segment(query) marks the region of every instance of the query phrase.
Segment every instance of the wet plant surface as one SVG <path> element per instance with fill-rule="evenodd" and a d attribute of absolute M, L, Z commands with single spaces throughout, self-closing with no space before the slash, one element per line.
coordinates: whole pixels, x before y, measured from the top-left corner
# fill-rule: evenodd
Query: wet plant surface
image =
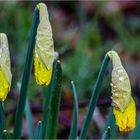
<path fill-rule="evenodd" d="M 36 84 L 34 73 L 34 67 L 32 64 L 34 44 L 32 47 L 31 38 L 35 40 L 35 35 L 31 35 L 34 23 L 38 23 L 33 18 L 35 15 L 34 10 L 38 2 L 11 1 L 0 1 L 0 32 L 6 33 L 8 39 L 10 52 L 11 64 L 12 80 L 10 92 L 2 105 L 6 119 L 6 126 L 7 132 L 4 131 L 3 138 L 10 138 L 14 129 L 18 133 L 19 128 L 15 129 L 15 122 L 18 103 L 22 92 L 24 93 L 24 97 L 22 95 L 21 102 L 22 105 L 26 104 L 25 111 L 22 115 L 23 120 L 21 132 L 21 138 L 41 138 L 43 130 L 48 133 L 42 137 L 51 138 L 76 138 L 78 135 L 80 138 L 99 139 L 114 138 L 118 139 L 123 138 L 131 139 L 140 138 L 139 131 L 139 119 L 140 85 L 139 67 L 140 59 L 139 49 L 140 43 L 140 24 L 139 13 L 140 3 L 137 1 L 124 1 L 120 2 L 116 1 L 103 2 L 93 1 L 71 1 L 67 2 L 57 1 L 48 1 L 44 2 L 47 6 L 50 21 L 52 28 L 54 44 L 54 49 L 58 52 L 59 56 L 58 57 L 61 63 L 62 70 L 62 78 L 61 76 L 61 70 L 58 63 L 53 67 L 58 67 L 51 73 L 54 73 L 54 83 L 47 86 L 40 86 Z M 120 132 L 118 127 L 116 125 L 111 105 L 112 105 L 111 94 L 111 77 L 112 67 L 109 59 L 104 72 L 100 79 L 101 66 L 104 66 L 103 60 L 107 52 L 113 49 L 117 52 L 128 75 L 129 76 L 132 90 L 131 94 L 135 101 L 137 111 L 136 128 L 131 132 Z M 60 91 L 60 97 L 56 98 L 52 96 L 49 97 L 48 93 Z M 56 109 L 60 104 L 59 118 L 55 117 L 59 114 L 53 113 L 50 108 Z M 45 109 L 48 111 L 51 117 L 47 116 L 47 120 L 43 120 L 44 115 L 42 115 Z M 91 112 L 87 120 L 89 120 L 89 124 L 83 125 L 88 111 Z M 57 129 L 52 127 L 55 122 L 51 119 L 59 120 Z M 30 57 L 32 60 L 27 58 L 27 52 L 31 46 Z M 44 121 L 50 121 L 50 126 L 44 126 Z M 95 102 L 91 103 L 91 99 L 92 95 Z M 89 107 L 89 103 L 93 105 L 90 111 Z M 23 77 L 25 77 L 25 82 L 23 85 Z M 92 117 L 92 110 L 95 112 Z M 16 125 L 19 127 L 19 120 Z M 29 126 L 32 121 L 32 128 Z M 71 81 L 75 82 L 71 86 Z M 25 95 L 28 100 L 24 100 Z M 61 86 L 61 89 L 55 88 Z M 76 102 L 78 97 L 78 106 Z M 27 87 L 26 94 L 24 92 Z M 54 133 L 50 131 L 54 129 Z M 27 71 L 25 72 L 26 67 L 27 67 Z M 62 86 L 61 83 L 61 77 L 62 79 Z M 71 124 L 77 124 L 74 126 Z"/>

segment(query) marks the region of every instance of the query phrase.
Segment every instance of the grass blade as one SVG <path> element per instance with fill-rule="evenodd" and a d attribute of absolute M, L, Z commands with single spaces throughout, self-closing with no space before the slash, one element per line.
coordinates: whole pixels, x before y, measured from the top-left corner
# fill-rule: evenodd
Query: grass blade
<path fill-rule="evenodd" d="M 39 121 L 36 128 L 35 129 L 33 139 L 42 139 L 42 123 L 43 122 Z"/>
<path fill-rule="evenodd" d="M 61 98 L 61 94 L 62 78 L 62 70 L 61 65 L 59 61 L 58 61 L 56 62 L 55 62 L 53 71 L 52 80 L 50 86 L 50 95 L 51 93 L 50 105 L 47 121 L 46 131 L 45 135 L 45 139 L 56 139 L 57 135 L 58 122 L 59 114 L 60 102 Z"/>
<path fill-rule="evenodd" d="M 2 139 L 2 134 L 3 132 L 6 128 L 6 121 L 3 107 L 2 102 L 0 102 L 0 123 L 1 121 L 0 126 L 0 139 Z"/>
<path fill-rule="evenodd" d="M 77 138 L 78 128 L 78 111 L 79 113 L 78 108 L 78 97 L 76 96 L 78 96 L 75 85 L 73 81 L 71 81 L 72 88 L 74 97 L 74 107 L 73 116 L 71 128 L 70 132 L 69 139 L 76 139 Z"/>
<path fill-rule="evenodd" d="M 106 70 L 110 59 L 109 58 L 106 54 L 102 64 L 97 80 L 93 91 L 92 96 L 90 100 L 90 101 L 87 112 L 85 118 L 84 123 L 82 127 L 82 130 L 81 130 L 79 138 L 81 139 L 85 139 L 87 135 L 88 131 L 92 118 L 96 103 L 99 96 L 99 91 L 101 87 L 101 86 L 105 73 Z"/>
<path fill-rule="evenodd" d="M 32 139 L 33 137 L 33 124 L 32 115 L 29 102 L 28 97 L 26 100 L 25 110 L 26 120 L 27 118 L 27 123 L 29 134 L 29 138 Z"/>
<path fill-rule="evenodd" d="M 34 16 L 33 20 L 31 33 L 30 37 L 28 50 L 26 60 L 23 76 L 22 81 L 20 92 L 20 96 L 19 98 L 18 105 L 16 113 L 15 122 L 14 133 L 14 137 L 12 138 L 19 139 L 21 137 L 22 121 L 23 118 L 25 105 L 27 93 L 27 89 L 29 81 L 29 79 L 31 71 L 33 59 L 33 54 L 35 43 L 35 38 L 38 25 L 39 21 L 39 12 L 37 8 L 36 8 L 34 12 Z"/>

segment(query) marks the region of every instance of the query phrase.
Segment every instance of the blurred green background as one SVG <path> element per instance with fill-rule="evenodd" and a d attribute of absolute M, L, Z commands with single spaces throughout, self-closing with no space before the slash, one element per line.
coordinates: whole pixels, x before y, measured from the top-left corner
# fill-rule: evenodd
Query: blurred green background
<path fill-rule="evenodd" d="M 60 127 L 58 137 L 63 138 L 67 138 L 69 131 L 71 120 L 68 118 L 71 118 L 73 108 L 72 103 L 73 100 L 71 92 L 70 81 L 73 80 L 76 84 L 78 91 L 80 112 L 79 123 L 79 130 L 80 130 L 87 104 L 96 80 L 100 66 L 106 52 L 112 49 L 116 50 L 120 56 L 123 64 L 130 77 L 132 85 L 132 94 L 135 99 L 137 106 L 137 113 L 139 113 L 140 95 L 140 41 L 140 2 L 136 1 L 113 1 L 108 1 L 43 1 L 47 4 L 54 37 L 55 50 L 59 52 L 59 57 L 62 63 L 63 73 L 63 82 L 62 97 L 60 117 Z M 11 90 L 5 103 L 5 107 L 8 123 L 8 127 L 12 129 L 14 119 L 15 111 L 17 104 L 19 90 L 23 72 L 27 50 L 34 9 L 38 1 L 0 1 L 0 32 L 6 33 L 8 37 L 13 77 Z M 100 98 L 98 101 L 96 109 L 93 118 L 93 124 L 91 125 L 91 129 L 87 138 L 100 138 L 105 123 L 107 119 L 107 115 L 111 101 L 110 78 L 111 67 L 109 67 L 102 86 Z M 28 90 L 28 95 L 31 102 L 31 107 L 34 118 L 34 122 L 36 123 L 38 119 L 41 119 L 43 96 L 44 89 L 36 85 L 32 69 L 32 74 Z M 128 138 L 129 133 L 121 134 L 123 133 L 116 133 L 116 138 Z M 26 128 L 27 126 L 25 120 L 23 132 L 23 137 L 28 137 L 28 132 Z"/>

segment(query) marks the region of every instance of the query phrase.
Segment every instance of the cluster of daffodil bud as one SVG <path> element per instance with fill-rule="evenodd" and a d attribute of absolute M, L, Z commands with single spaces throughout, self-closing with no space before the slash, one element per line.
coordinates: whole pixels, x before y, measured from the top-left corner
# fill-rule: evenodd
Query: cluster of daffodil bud
<path fill-rule="evenodd" d="M 39 11 L 39 24 L 37 29 L 36 42 L 34 54 L 34 69 L 35 77 L 37 84 L 42 85 L 47 85 L 50 83 L 51 79 L 52 72 L 53 68 L 53 63 L 55 56 L 56 58 L 57 53 L 54 52 L 54 47 L 52 31 L 49 19 L 47 8 L 45 4 L 43 3 L 39 3 L 37 6 L 37 7 Z M 1 33 L 0 36 L 0 101 L 4 101 L 10 89 L 11 85 L 11 81 L 12 77 L 10 65 L 10 58 L 9 53 L 7 36 L 3 33 Z"/>
<path fill-rule="evenodd" d="M 107 53 L 111 61 L 113 66 L 111 83 L 112 91 L 113 110 L 114 116 L 115 114 L 116 123 L 119 127 L 120 132 L 121 131 L 129 131 L 135 128 L 136 110 L 135 103 L 131 95 L 131 86 L 129 78 L 127 73 L 122 65 L 121 61 L 118 55 L 115 51 L 110 51 Z M 39 11 L 39 26 L 38 24 L 36 39 L 34 55 L 34 71 L 35 77 L 37 84 L 42 85 L 47 85 L 50 83 L 53 69 L 53 62 L 55 58 L 54 46 L 52 30 L 50 22 L 46 5 L 42 3 L 38 3 L 37 7 Z M 0 35 L 0 101 L 4 101 L 10 89 L 11 85 L 11 81 L 12 77 L 10 65 L 10 59 L 8 45 L 8 41 L 6 35 L 2 32 Z"/>
<path fill-rule="evenodd" d="M 115 116 L 116 120 L 116 124 L 119 126 L 119 130 L 122 131 L 129 131 L 135 128 L 136 110 L 135 103 L 131 95 L 131 87 L 129 78 L 127 73 L 122 65 L 121 61 L 118 55 L 115 51 L 110 51 L 107 53 L 111 61 L 113 66 L 112 75 L 111 85 L 112 89 L 112 98 L 114 109 L 113 107 L 113 112 Z"/>

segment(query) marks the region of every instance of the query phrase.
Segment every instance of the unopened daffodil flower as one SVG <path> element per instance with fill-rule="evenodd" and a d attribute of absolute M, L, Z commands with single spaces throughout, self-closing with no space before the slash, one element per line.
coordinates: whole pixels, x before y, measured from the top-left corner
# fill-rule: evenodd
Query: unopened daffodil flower
<path fill-rule="evenodd" d="M 12 76 L 11 72 L 10 59 L 8 44 L 8 42 L 6 34 L 2 33 L 0 33 L 0 101 L 4 101 L 6 98 L 11 86 L 11 82 Z"/>
<path fill-rule="evenodd" d="M 37 84 L 42 85 L 48 85 L 50 83 L 51 79 L 52 72 L 53 68 L 53 63 L 55 56 L 54 48 L 53 37 L 51 25 L 49 21 L 49 18 L 47 8 L 45 4 L 43 3 L 39 3 L 37 6 L 37 7 L 39 10 L 39 24 L 37 29 L 36 42 L 34 56 L 34 71 Z"/>
<path fill-rule="evenodd" d="M 135 103 L 131 95 L 131 87 L 129 78 L 127 73 L 122 65 L 121 61 L 118 55 L 115 51 L 110 51 L 107 53 L 111 61 L 113 66 L 112 75 L 111 85 L 112 89 L 112 94 L 113 108 L 113 112 L 115 116 L 116 122 L 116 123 L 118 126 L 120 131 L 130 131 L 134 129 L 135 128 L 136 114 L 136 108 Z"/>

